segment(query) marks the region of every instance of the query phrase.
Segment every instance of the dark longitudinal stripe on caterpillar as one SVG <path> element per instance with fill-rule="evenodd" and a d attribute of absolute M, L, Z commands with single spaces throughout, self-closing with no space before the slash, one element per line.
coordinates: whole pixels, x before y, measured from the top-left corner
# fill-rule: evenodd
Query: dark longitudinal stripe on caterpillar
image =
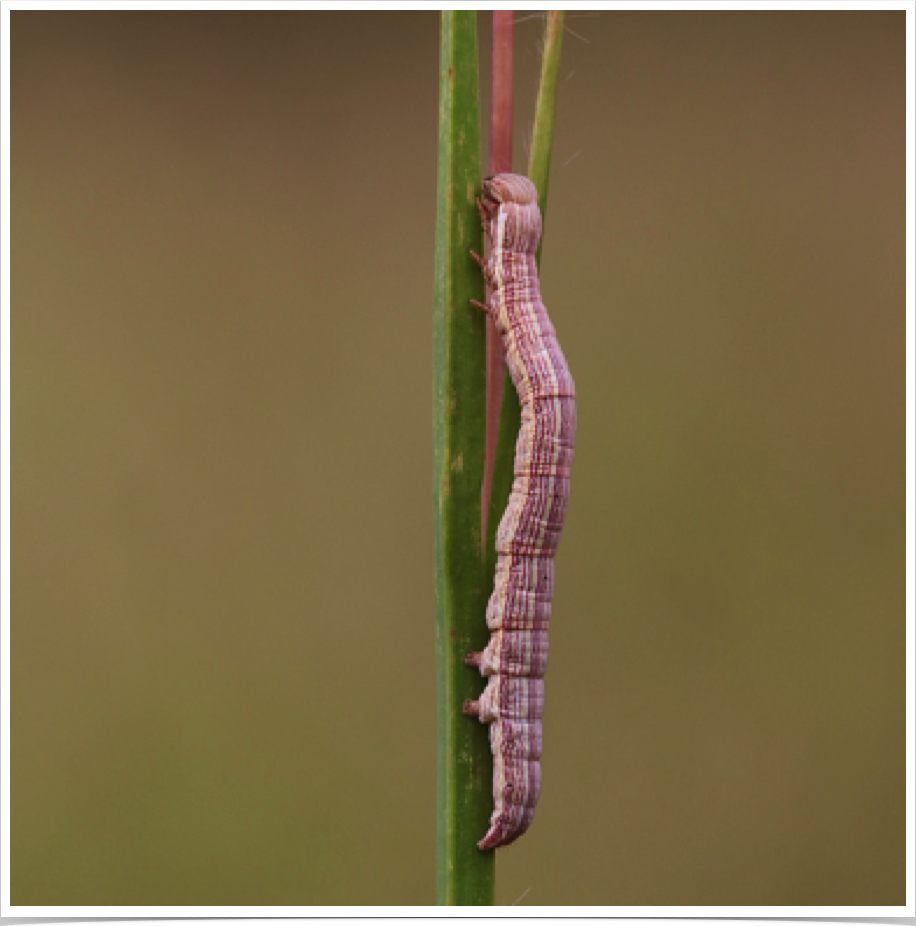
<path fill-rule="evenodd" d="M 470 653 L 465 661 L 490 678 L 479 701 L 466 701 L 464 711 L 490 724 L 490 739 L 494 760 L 494 808 L 488 832 L 478 844 L 482 850 L 511 844 L 530 827 L 540 790 L 540 765 L 545 672 L 548 652 L 548 631 L 554 582 L 554 558 L 568 504 L 570 471 L 576 427 L 575 385 L 541 299 L 535 256 L 542 228 L 535 186 L 522 175 L 502 174 L 486 179 L 478 206 L 491 249 L 486 263 L 475 255 L 493 292 L 488 305 L 476 303 L 493 317 L 506 352 L 507 366 L 521 403 L 521 428 L 517 442 L 512 493 L 496 535 L 497 565 L 493 593 L 485 615 L 492 637 L 483 653 Z"/>

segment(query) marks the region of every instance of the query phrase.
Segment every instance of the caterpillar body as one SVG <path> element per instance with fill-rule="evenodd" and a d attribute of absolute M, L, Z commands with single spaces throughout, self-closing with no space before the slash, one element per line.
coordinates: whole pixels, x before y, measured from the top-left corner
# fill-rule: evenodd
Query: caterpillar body
<path fill-rule="evenodd" d="M 474 303 L 492 316 L 503 343 L 507 366 L 521 404 L 521 427 L 517 441 L 512 492 L 496 536 L 497 563 L 493 591 L 485 615 L 492 637 L 483 652 L 468 654 L 465 661 L 489 679 L 480 700 L 464 702 L 463 711 L 490 725 L 489 734 L 494 760 L 494 808 L 487 833 L 477 845 L 482 850 L 511 844 L 530 827 L 540 792 L 544 680 L 548 651 L 548 632 L 554 583 L 554 558 L 568 504 L 570 471 L 576 427 L 575 387 L 554 329 L 541 300 L 535 257 L 542 229 L 535 185 L 526 177 L 504 173 L 485 179 L 478 207 L 490 248 L 486 262 L 474 254 L 492 291 L 487 303 Z"/>

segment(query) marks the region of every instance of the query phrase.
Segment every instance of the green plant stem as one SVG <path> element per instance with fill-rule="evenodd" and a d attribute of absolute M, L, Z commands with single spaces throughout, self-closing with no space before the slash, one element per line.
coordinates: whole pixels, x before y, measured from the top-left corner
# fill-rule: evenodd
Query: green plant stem
<path fill-rule="evenodd" d="M 440 905 L 490 905 L 495 897 L 495 854 L 478 851 L 476 843 L 484 834 L 492 807 L 492 763 L 486 728 L 460 711 L 464 700 L 479 696 L 480 678 L 463 663 L 466 652 L 482 650 L 489 636 L 484 618 L 488 589 L 483 568 L 480 497 L 485 443 L 485 342 L 483 314 L 469 303 L 484 296 L 482 276 L 468 254 L 470 248 L 480 253 L 482 233 L 475 203 L 480 184 L 480 131 L 475 11 L 443 11 L 441 22 L 439 135 L 437 194 L 434 338 L 434 495 L 435 499 L 438 703 L 438 790 L 437 901 Z"/>
<path fill-rule="evenodd" d="M 564 11 L 549 11 L 545 26 L 543 59 L 528 170 L 528 175 L 538 190 L 542 227 L 545 222 L 556 108 L 556 103 L 564 24 Z M 543 231 L 537 257 L 539 266 L 544 239 Z"/>

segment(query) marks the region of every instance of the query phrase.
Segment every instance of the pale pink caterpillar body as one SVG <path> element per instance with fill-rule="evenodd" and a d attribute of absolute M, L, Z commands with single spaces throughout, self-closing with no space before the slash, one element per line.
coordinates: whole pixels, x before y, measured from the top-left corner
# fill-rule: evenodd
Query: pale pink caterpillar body
<path fill-rule="evenodd" d="M 478 845 L 483 850 L 510 844 L 530 827 L 540 791 L 544 681 L 548 650 L 548 632 L 554 584 L 554 558 L 568 504 L 570 471 L 576 426 L 575 387 L 541 297 L 535 257 L 542 229 L 535 185 L 522 175 L 500 174 L 485 180 L 478 205 L 490 248 L 486 262 L 475 255 L 493 292 L 488 304 L 476 303 L 493 317 L 505 350 L 507 366 L 521 404 L 521 428 L 517 440 L 512 493 L 496 535 L 497 564 L 493 591 L 485 616 L 492 636 L 484 652 L 467 654 L 466 663 L 477 667 L 489 680 L 479 701 L 466 701 L 463 711 L 491 724 L 489 732 L 494 761 L 494 808 L 488 831 Z"/>

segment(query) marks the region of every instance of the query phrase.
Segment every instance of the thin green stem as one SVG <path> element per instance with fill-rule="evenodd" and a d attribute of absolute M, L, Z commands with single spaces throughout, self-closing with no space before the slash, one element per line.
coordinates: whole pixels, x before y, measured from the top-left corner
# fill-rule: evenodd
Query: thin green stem
<path fill-rule="evenodd" d="M 528 175 L 538 190 L 542 227 L 545 222 L 553 137 L 554 133 L 558 79 L 564 27 L 564 11 L 549 11 L 545 26 L 543 59 L 528 170 Z M 543 231 L 537 257 L 539 265 L 544 238 Z"/>

